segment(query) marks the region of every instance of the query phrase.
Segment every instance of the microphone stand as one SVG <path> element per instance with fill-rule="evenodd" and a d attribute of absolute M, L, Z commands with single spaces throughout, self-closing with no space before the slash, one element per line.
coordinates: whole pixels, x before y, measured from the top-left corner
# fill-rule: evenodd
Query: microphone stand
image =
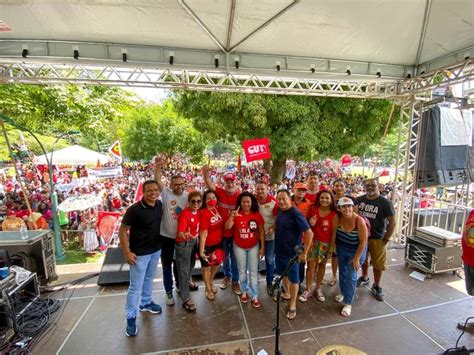
<path fill-rule="evenodd" d="M 294 264 L 298 262 L 299 257 L 302 253 L 302 249 L 297 249 L 295 254 L 290 260 L 288 264 L 282 273 L 274 282 L 272 286 L 273 293 L 277 292 L 276 293 L 276 300 L 277 304 L 276 311 L 276 323 L 273 329 L 275 332 L 275 355 L 280 355 L 282 354 L 279 348 L 280 326 L 280 305 L 282 288 L 281 283 L 283 279 L 288 273 L 290 269 Z"/>

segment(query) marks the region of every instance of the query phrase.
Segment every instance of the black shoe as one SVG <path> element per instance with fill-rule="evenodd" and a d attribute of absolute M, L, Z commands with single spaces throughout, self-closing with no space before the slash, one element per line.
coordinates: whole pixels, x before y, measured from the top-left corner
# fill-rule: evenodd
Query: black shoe
<path fill-rule="evenodd" d="M 375 298 L 379 301 L 384 301 L 384 295 L 382 289 L 382 288 L 377 285 L 373 284 L 371 290 L 372 293 Z"/>
<path fill-rule="evenodd" d="M 274 295 L 274 293 L 272 285 L 267 285 L 266 290 L 267 288 L 267 292 L 270 297 L 273 297 Z"/>
<path fill-rule="evenodd" d="M 133 337 L 137 335 L 138 331 L 138 329 L 136 323 L 136 318 L 128 318 L 127 321 L 126 331 L 125 332 L 128 337 Z"/>
<path fill-rule="evenodd" d="M 369 285 L 370 281 L 370 278 L 364 279 L 362 275 L 361 277 L 358 278 L 356 282 L 356 287 L 366 286 Z"/>

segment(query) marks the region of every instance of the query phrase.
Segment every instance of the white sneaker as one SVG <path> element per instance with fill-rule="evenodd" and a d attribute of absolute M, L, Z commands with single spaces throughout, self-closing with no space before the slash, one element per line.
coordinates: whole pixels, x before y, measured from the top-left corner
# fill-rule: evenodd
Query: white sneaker
<path fill-rule="evenodd" d="M 175 303 L 172 293 L 167 293 L 167 297 L 166 304 L 169 306 L 173 306 Z"/>

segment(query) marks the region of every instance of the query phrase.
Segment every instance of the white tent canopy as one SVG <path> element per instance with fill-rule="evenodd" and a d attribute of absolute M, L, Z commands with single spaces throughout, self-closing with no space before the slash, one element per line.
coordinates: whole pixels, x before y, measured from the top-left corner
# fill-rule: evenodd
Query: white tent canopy
<path fill-rule="evenodd" d="M 87 165 L 100 163 L 105 164 L 112 160 L 107 156 L 77 145 L 74 145 L 69 147 L 55 151 L 47 154 L 49 160 L 52 153 L 52 165 Z M 45 155 L 41 155 L 34 159 L 34 163 L 39 164 L 47 164 L 47 159 Z"/>
<path fill-rule="evenodd" d="M 202 0 L 74 0 L 52 1 L 48 0 L 22 1 L 0 0 L 0 63 L 11 63 L 13 59 L 27 63 L 92 63 L 96 65 L 120 63 L 125 67 L 152 65 L 156 68 L 168 67 L 207 70 L 233 71 L 245 74 L 281 70 L 279 75 L 286 76 L 298 72 L 310 76 L 313 69 L 317 73 L 345 74 L 348 69 L 354 74 L 396 79 L 446 66 L 474 56 L 474 1 L 470 0 Z"/>

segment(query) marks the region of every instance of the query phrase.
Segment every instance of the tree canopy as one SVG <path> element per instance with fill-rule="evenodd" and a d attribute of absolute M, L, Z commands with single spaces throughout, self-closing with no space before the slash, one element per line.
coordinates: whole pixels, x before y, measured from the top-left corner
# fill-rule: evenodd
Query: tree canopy
<path fill-rule="evenodd" d="M 215 139 L 224 137 L 240 140 L 262 137 L 270 137 L 273 168 L 272 177 L 274 181 L 280 180 L 286 159 L 303 160 L 307 161 L 328 156 L 337 157 L 344 153 L 358 155 L 363 153 L 371 143 L 379 142 L 384 132 L 392 102 L 385 100 L 377 100 L 291 96 L 243 94 L 212 92 L 176 91 L 174 98 L 176 109 L 183 115 L 191 118 L 195 127 L 208 137 Z M 391 126 L 397 121 L 392 119 Z"/>
<path fill-rule="evenodd" d="M 191 121 L 182 117 L 176 113 L 171 102 L 166 101 L 161 105 L 145 105 L 132 109 L 125 115 L 129 125 L 125 130 L 123 138 L 123 146 L 125 155 L 134 160 L 149 160 L 158 153 L 163 153 L 168 159 L 177 154 L 183 154 L 191 158 L 191 161 L 196 163 L 201 161 L 203 157 L 203 152 L 206 145 L 202 136 L 193 126 Z"/>

